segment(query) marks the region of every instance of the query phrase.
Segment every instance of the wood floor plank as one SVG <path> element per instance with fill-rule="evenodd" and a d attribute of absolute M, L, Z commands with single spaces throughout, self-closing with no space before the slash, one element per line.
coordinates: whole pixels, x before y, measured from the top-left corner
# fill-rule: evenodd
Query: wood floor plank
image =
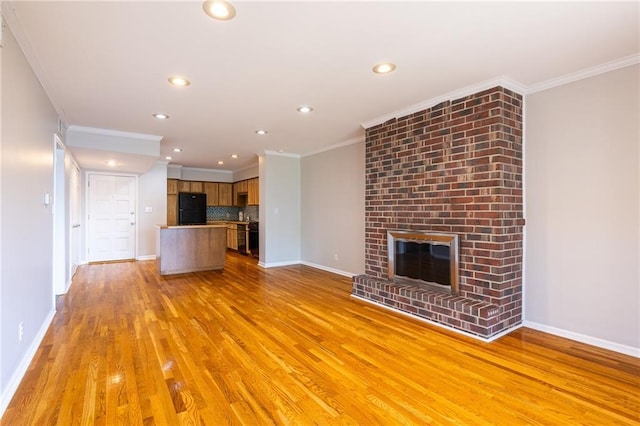
<path fill-rule="evenodd" d="M 301 265 L 268 269 L 259 268 L 254 259 L 230 253 L 224 270 L 167 276 L 158 275 L 153 261 L 94 264 L 80 267 L 68 294 L 58 299 L 56 316 L 2 420 L 1 425 L 188 425 L 340 425 L 417 424 L 506 425 L 608 424 L 640 425 L 640 360 L 525 328 L 519 329 L 491 344 L 484 343 L 350 297 L 350 279 Z"/>

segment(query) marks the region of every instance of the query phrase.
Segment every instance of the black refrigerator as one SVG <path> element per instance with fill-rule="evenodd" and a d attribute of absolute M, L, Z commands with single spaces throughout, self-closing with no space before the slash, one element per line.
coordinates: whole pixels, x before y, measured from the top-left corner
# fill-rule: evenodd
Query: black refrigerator
<path fill-rule="evenodd" d="M 187 225 L 206 224 L 206 194 L 202 193 L 190 193 L 180 192 L 178 198 L 178 221 L 179 225 Z"/>

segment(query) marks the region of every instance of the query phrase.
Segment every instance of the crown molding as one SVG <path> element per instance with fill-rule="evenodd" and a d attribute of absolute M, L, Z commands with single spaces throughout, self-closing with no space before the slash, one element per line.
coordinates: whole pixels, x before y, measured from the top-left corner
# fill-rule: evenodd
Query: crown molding
<path fill-rule="evenodd" d="M 346 141 L 339 143 L 327 146 L 301 155 L 301 157 L 305 157 L 314 155 L 340 148 L 351 145 L 366 141 L 364 136 L 359 137 L 350 139 Z"/>
<path fill-rule="evenodd" d="M 574 82 L 601 74 L 640 63 L 640 54 L 636 54 L 621 58 L 579 71 L 531 85 L 528 90 L 528 94 L 539 92 Z"/>
<path fill-rule="evenodd" d="M 113 130 L 80 126 L 72 125 L 67 128 L 67 132 L 69 131 L 73 131 L 81 133 L 85 133 L 98 135 L 120 137 L 134 139 L 144 140 L 149 141 L 160 142 L 163 138 L 163 136 L 145 134 L 128 132 Z"/>
<path fill-rule="evenodd" d="M 200 168 L 183 166 L 179 166 L 182 167 L 183 172 L 185 170 L 203 172 L 212 172 L 229 174 L 233 174 L 233 171 L 227 170 L 216 169 Z"/>
<path fill-rule="evenodd" d="M 408 107 L 362 123 L 361 126 L 366 129 L 385 122 L 389 120 L 394 119 L 415 113 L 432 107 L 442 102 L 457 99 L 477 93 L 494 87 L 499 86 L 523 95 L 528 92 L 527 87 L 516 81 L 502 75 L 501 77 L 474 84 L 419 103 Z"/>
<path fill-rule="evenodd" d="M 269 150 L 265 150 L 264 153 L 264 154 L 268 155 L 285 157 L 294 158 L 300 158 L 302 157 L 298 154 L 290 153 L 286 153 Z"/>

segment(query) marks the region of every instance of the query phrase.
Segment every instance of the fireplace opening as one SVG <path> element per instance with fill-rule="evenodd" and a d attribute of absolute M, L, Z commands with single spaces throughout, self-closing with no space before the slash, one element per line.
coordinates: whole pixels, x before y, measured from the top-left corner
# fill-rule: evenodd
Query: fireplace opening
<path fill-rule="evenodd" d="M 388 277 L 392 280 L 405 280 L 417 283 L 422 283 L 457 294 L 458 290 L 458 236 L 454 234 L 435 233 L 419 231 L 408 231 L 396 230 L 387 232 L 388 242 Z"/>

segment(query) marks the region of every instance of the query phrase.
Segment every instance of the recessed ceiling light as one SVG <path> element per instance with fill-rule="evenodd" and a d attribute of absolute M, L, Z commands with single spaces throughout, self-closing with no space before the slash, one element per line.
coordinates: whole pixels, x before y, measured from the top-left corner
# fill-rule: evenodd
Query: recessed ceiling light
<path fill-rule="evenodd" d="M 165 159 L 168 160 L 172 160 L 172 157 L 170 156 L 166 156 Z"/>
<path fill-rule="evenodd" d="M 168 79 L 168 80 L 171 85 L 179 87 L 185 87 L 191 85 L 190 81 L 183 77 L 179 76 L 173 76 Z"/>
<path fill-rule="evenodd" d="M 208 0 L 203 3 L 203 9 L 207 15 L 214 19 L 219 20 L 230 20 L 234 18 L 236 14 L 235 8 L 231 4 L 226 1 L 222 0 Z"/>
<path fill-rule="evenodd" d="M 313 108 L 309 106 L 301 106 L 297 108 L 297 111 L 303 113 L 308 113 L 314 110 L 313 109 Z"/>
<path fill-rule="evenodd" d="M 182 152 L 182 149 L 180 148 L 175 148 L 174 147 L 173 152 Z"/>
<path fill-rule="evenodd" d="M 264 135 L 268 133 L 266 130 L 260 129 L 258 130 L 256 130 L 255 133 L 259 135 Z"/>
<path fill-rule="evenodd" d="M 392 63 L 382 63 L 375 65 L 372 69 L 374 73 L 379 74 L 386 74 L 391 72 L 395 70 L 396 69 L 396 65 Z"/>
<path fill-rule="evenodd" d="M 238 154 L 232 154 L 231 157 L 232 158 L 236 159 L 240 157 L 239 156 Z"/>
<path fill-rule="evenodd" d="M 224 161 L 218 161 L 217 164 L 219 165 L 223 165 L 224 163 Z"/>
<path fill-rule="evenodd" d="M 113 160 L 108 160 L 106 163 L 107 165 L 111 167 L 115 167 L 116 166 L 120 164 L 117 161 Z"/>
<path fill-rule="evenodd" d="M 157 114 L 153 114 L 153 117 L 158 118 L 156 119 L 164 120 L 169 118 L 169 115 L 161 113 L 155 113 Z"/>

